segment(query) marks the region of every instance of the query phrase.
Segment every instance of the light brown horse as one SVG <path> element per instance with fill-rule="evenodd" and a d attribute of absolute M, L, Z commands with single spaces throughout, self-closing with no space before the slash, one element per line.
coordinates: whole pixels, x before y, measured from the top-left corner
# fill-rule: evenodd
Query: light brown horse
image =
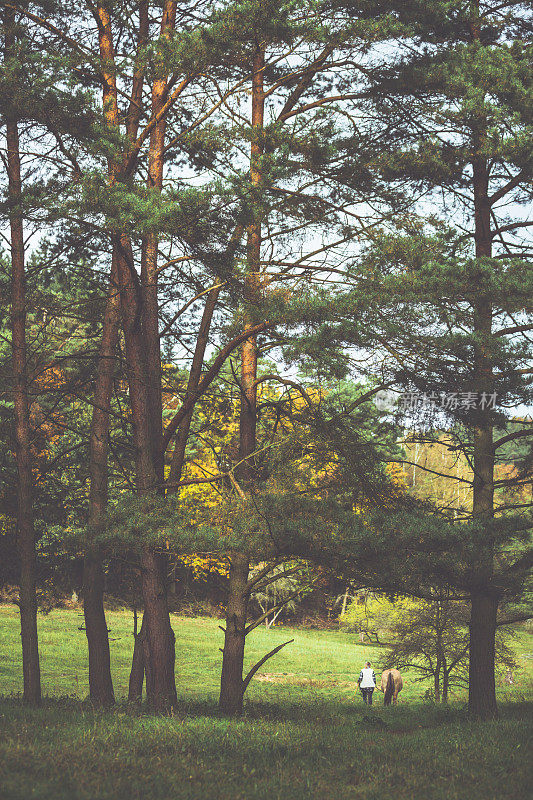
<path fill-rule="evenodd" d="M 398 696 L 403 687 L 403 680 L 398 669 L 393 668 L 385 670 L 382 674 L 380 689 L 384 694 L 384 705 L 397 704 Z"/>

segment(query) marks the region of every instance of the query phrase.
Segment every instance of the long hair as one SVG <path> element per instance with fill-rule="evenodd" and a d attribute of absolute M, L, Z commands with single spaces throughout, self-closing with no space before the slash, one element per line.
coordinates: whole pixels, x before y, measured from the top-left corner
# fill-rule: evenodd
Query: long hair
<path fill-rule="evenodd" d="M 388 678 L 385 691 L 384 698 L 384 705 L 387 706 L 391 704 L 395 686 L 392 672 L 389 672 Z"/>

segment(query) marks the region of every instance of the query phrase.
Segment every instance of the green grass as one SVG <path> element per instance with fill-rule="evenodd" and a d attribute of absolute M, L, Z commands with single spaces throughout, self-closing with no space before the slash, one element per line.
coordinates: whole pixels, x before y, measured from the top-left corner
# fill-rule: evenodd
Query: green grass
<path fill-rule="evenodd" d="M 528 748 L 531 738 L 531 685 L 533 637 L 521 632 L 516 644 L 521 669 L 516 686 L 499 689 L 501 715 L 496 722 L 472 722 L 465 717 L 465 696 L 457 696 L 448 709 L 421 702 L 426 686 L 407 679 L 399 707 L 383 709 L 381 693 L 371 713 L 354 691 L 354 682 L 364 659 L 377 660 L 378 648 L 359 645 L 354 636 L 340 632 L 322 632 L 280 628 L 255 630 L 248 643 L 249 664 L 281 642 L 294 637 L 295 641 L 262 667 L 262 679 L 251 681 L 243 720 L 228 720 L 220 717 L 216 709 L 222 635 L 215 620 L 176 618 L 178 710 L 172 718 L 159 718 L 120 703 L 113 712 L 97 712 L 83 700 L 87 694 L 86 641 L 79 627 L 84 619 L 74 611 L 58 611 L 39 617 L 43 682 L 46 699 L 41 709 L 28 709 L 20 702 L 21 672 L 19 624 L 16 609 L 0 606 L 0 764 L 0 799 L 9 800 L 32 798 L 55 800 L 189 800 L 266 800 L 304 798 L 384 800 L 484 800 L 528 797 L 533 776 L 528 773 Z M 132 644 L 130 613 L 108 614 L 116 694 L 123 699 L 126 691 Z"/>

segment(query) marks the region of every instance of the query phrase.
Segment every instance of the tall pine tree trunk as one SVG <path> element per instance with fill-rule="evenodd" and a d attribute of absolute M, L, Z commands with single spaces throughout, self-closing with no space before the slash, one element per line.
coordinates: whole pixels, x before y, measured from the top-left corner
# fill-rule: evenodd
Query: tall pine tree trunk
<path fill-rule="evenodd" d="M 495 717 L 497 713 L 495 686 L 495 644 L 498 597 L 491 592 L 494 553 L 491 526 L 494 515 L 494 462 L 493 429 L 490 410 L 480 408 L 478 422 L 474 431 L 473 460 L 474 477 L 473 486 L 473 518 L 487 526 L 485 538 L 480 544 L 472 579 L 470 631 L 469 692 L 469 710 L 472 715 L 483 718 Z M 488 192 L 489 176 L 488 164 L 482 153 L 486 133 L 482 131 L 474 136 L 473 180 L 475 223 L 475 258 L 492 257 L 491 211 Z M 479 336 L 479 343 L 475 344 L 474 365 L 475 390 L 487 397 L 494 392 L 494 384 L 491 360 L 484 344 L 490 336 L 492 329 L 492 307 L 490 297 L 485 295 L 480 281 L 478 298 L 473 307 L 474 329 Z"/>
<path fill-rule="evenodd" d="M 10 206 L 11 262 L 12 267 L 11 278 L 12 301 L 11 307 L 13 390 L 17 474 L 17 537 L 20 567 L 20 614 L 23 663 L 24 699 L 28 703 L 39 704 L 41 700 L 40 667 L 38 645 L 36 583 L 36 556 L 33 511 L 33 487 L 27 370 L 25 264 L 23 223 L 21 204 L 22 186 L 18 126 L 17 119 L 10 109 L 6 115 L 8 189 Z M 11 9 L 5 9 L 5 61 L 16 58 L 15 12 Z"/>
<path fill-rule="evenodd" d="M 167 600 L 167 585 L 166 577 L 167 559 L 165 554 L 156 553 L 151 549 L 146 549 L 141 556 L 142 584 L 143 601 L 145 610 L 143 620 L 146 618 L 146 636 L 143 642 L 145 662 L 146 684 L 146 694 L 148 705 L 158 712 L 167 713 L 178 704 L 175 682 L 175 636 L 171 626 Z"/>
<path fill-rule="evenodd" d="M 104 596 L 104 576 L 101 557 L 94 554 L 89 554 L 84 557 L 83 572 L 83 591 L 85 627 L 88 646 L 89 674 L 89 694 L 91 702 L 95 705 L 107 707 L 113 705 L 115 699 L 111 674 L 109 641 L 107 624 L 103 602 Z"/>
<path fill-rule="evenodd" d="M 108 487 L 108 455 L 109 413 L 113 380 L 115 349 L 117 344 L 120 319 L 120 282 L 117 247 L 113 244 L 110 283 L 104 315 L 94 396 L 94 403 L 90 439 L 90 479 L 89 524 L 96 532 L 101 526 L 107 503 Z M 97 705 L 110 705 L 115 702 L 110 667 L 109 639 L 103 604 L 104 578 L 101 559 L 96 549 L 85 556 L 83 573 L 84 615 L 89 654 L 89 673 L 90 697 Z M 100 57 L 102 64 L 102 107 L 107 126 L 112 130 L 120 128 L 112 28 L 109 7 L 103 0 L 98 0 L 92 11 L 97 25 Z M 136 71 L 133 82 L 132 95 L 133 104 L 128 113 L 128 122 L 130 137 L 138 122 L 140 111 L 140 96 L 142 88 L 142 74 Z M 115 185 L 119 168 L 117 161 L 108 157 L 108 177 L 110 186 Z M 140 3 L 140 37 L 146 36 L 146 3 Z"/>
<path fill-rule="evenodd" d="M 437 628 L 436 639 L 436 652 L 434 678 L 434 686 L 435 702 L 440 704 L 441 698 L 441 676 L 443 668 L 442 651 L 442 638 L 439 630 Z"/>
<path fill-rule="evenodd" d="M 126 349 L 126 360 L 132 417 L 136 470 L 136 484 L 138 493 L 157 492 L 162 488 L 157 466 L 154 462 L 154 447 L 152 439 L 154 425 L 150 418 L 152 408 L 148 383 L 147 353 L 142 328 L 142 292 L 135 269 L 131 244 L 125 235 L 115 241 L 119 277 L 121 289 L 121 306 Z M 168 712 L 177 702 L 174 672 L 175 653 L 173 632 L 168 609 L 166 586 L 166 557 L 154 551 L 153 546 L 146 546 L 140 557 L 141 578 L 146 632 L 147 660 L 145 668 L 150 670 L 151 680 L 146 683 L 148 704 L 157 711 Z"/>
<path fill-rule="evenodd" d="M 245 554 L 233 553 L 229 556 L 231 560 L 226 617 L 226 624 L 223 653 L 223 658 L 219 704 L 222 711 L 226 714 L 234 716 L 241 714 L 243 709 L 243 669 L 245 646 L 245 633 L 247 614 L 249 561 Z"/>
<path fill-rule="evenodd" d="M 90 436 L 90 464 L 89 527 L 97 533 L 103 523 L 108 497 L 108 445 L 111 397 L 112 393 L 116 350 L 120 317 L 120 299 L 117 282 L 116 258 L 113 258 L 108 293 L 104 315 L 93 399 L 93 412 Z M 89 680 L 90 700 L 97 705 L 108 706 L 114 704 L 114 696 L 110 663 L 110 653 L 108 631 L 103 602 L 104 596 L 104 577 L 101 557 L 97 548 L 86 555 L 84 560 L 83 577 L 84 614 L 89 658 Z"/>
<path fill-rule="evenodd" d="M 473 515 L 474 519 L 487 524 L 486 541 L 480 544 L 476 559 L 477 563 L 472 578 L 471 600 L 469 666 L 469 712 L 477 717 L 488 718 L 497 716 L 497 708 L 495 688 L 495 645 L 498 598 L 491 590 L 490 584 L 493 572 L 493 549 L 490 526 L 493 516 L 493 482 L 494 460 L 492 426 L 479 427 L 474 433 L 474 492 Z"/>
<path fill-rule="evenodd" d="M 219 704 L 223 712 L 232 715 L 242 714 L 244 692 L 243 671 L 247 610 L 249 595 L 248 583 L 249 565 L 248 557 L 241 553 L 232 553 L 230 557 L 229 588 L 226 615 L 226 623 Z M 244 342 L 241 351 L 241 391 L 239 436 L 240 440 L 239 459 L 242 463 L 238 474 L 245 490 L 253 490 L 256 474 L 252 456 L 256 449 L 257 387 L 257 343 L 255 335 Z M 261 184 L 261 168 L 260 159 L 263 152 L 262 138 L 264 114 L 264 91 L 263 87 L 264 47 L 258 43 L 254 52 L 252 82 L 252 112 L 251 181 L 253 188 Z M 255 209 L 255 221 L 249 226 L 247 241 L 247 274 L 245 284 L 246 299 L 250 304 L 257 301 L 259 283 L 261 244 L 261 209 Z M 253 323 L 248 314 L 245 324 L 245 330 L 252 327 Z"/>
<path fill-rule="evenodd" d="M 136 284 L 131 247 L 125 247 L 126 260 L 122 260 L 125 295 L 125 312 L 126 348 L 133 360 L 129 367 L 131 400 L 136 409 L 133 413 L 137 455 L 137 485 L 140 492 L 149 490 L 164 494 L 164 463 L 162 441 L 162 409 L 157 260 L 158 241 L 157 232 L 151 232 L 143 239 L 140 286 Z M 146 547 L 141 556 L 141 576 L 144 608 L 142 640 L 148 704 L 156 710 L 166 712 L 177 703 L 174 672 L 175 660 L 175 638 L 170 622 L 167 598 L 167 556 Z M 148 184 L 151 189 L 162 192 L 166 122 L 163 117 L 151 131 L 148 159 Z M 165 101 L 167 82 L 163 63 L 157 63 L 159 74 L 154 81 L 152 89 L 152 115 L 157 116 Z M 161 24 L 161 37 L 168 36 L 175 26 L 176 0 L 165 0 Z M 133 674 L 130 683 L 136 684 Z"/>
<path fill-rule="evenodd" d="M 162 491 L 161 417 L 158 410 L 162 406 L 157 398 L 162 388 L 156 379 L 160 371 L 157 325 L 157 284 L 153 282 L 152 267 L 147 260 L 148 250 L 144 249 L 142 263 L 144 287 L 136 272 L 131 243 L 125 231 L 112 234 L 113 256 L 116 260 L 120 297 L 120 306 L 125 340 L 126 362 L 132 418 L 135 457 L 136 489 L 139 494 Z M 166 561 L 149 546 L 143 549 L 140 559 L 142 588 L 146 633 L 145 668 L 147 676 L 147 701 L 155 710 L 168 711 L 176 702 L 174 671 L 174 634 L 171 627 L 166 594 Z M 118 105 L 114 46 L 109 4 L 99 0 L 93 12 L 97 23 L 100 54 L 102 66 L 103 106 L 107 124 L 111 129 L 120 127 L 120 114 Z M 137 109 L 142 95 L 142 57 L 136 64 L 132 90 L 132 101 L 127 121 L 127 137 L 133 141 L 140 116 Z M 139 7 L 140 26 L 138 44 L 142 44 L 147 34 L 147 4 L 142 2 Z M 109 159 L 108 169 L 111 186 L 121 180 L 121 161 Z M 163 11 L 162 29 L 171 22 L 175 13 L 175 2 L 166 0 Z M 151 143 L 150 162 L 154 170 L 153 137 Z M 157 336 L 157 353 L 154 357 L 154 341 Z M 162 128 L 155 126 L 159 135 Z"/>
<path fill-rule="evenodd" d="M 142 326 L 146 359 L 147 396 L 150 409 L 150 418 L 153 461 L 158 480 L 158 490 L 164 494 L 164 455 L 162 449 L 162 403 L 161 380 L 161 358 L 159 328 L 158 282 L 158 235 L 156 231 L 150 231 L 143 240 L 141 263 L 142 312 Z M 151 130 L 148 157 L 148 169 L 147 184 L 149 189 L 161 193 L 163 185 L 165 136 L 166 132 L 166 119 L 164 116 Z M 151 116 L 156 117 L 160 114 L 166 99 L 168 84 L 164 59 L 157 59 L 156 63 L 157 75 L 153 82 L 151 101 Z M 176 14 L 176 0 L 164 0 L 160 32 L 161 39 L 168 38 L 174 29 Z"/>
<path fill-rule="evenodd" d="M 137 282 L 131 247 L 125 236 L 116 246 L 120 255 L 118 259 L 121 288 L 121 304 L 125 337 L 127 370 L 132 417 L 136 470 L 136 484 L 138 493 L 157 492 L 162 487 L 154 457 L 154 450 L 152 438 L 154 427 L 150 419 L 151 409 L 148 386 L 145 343 L 142 331 L 141 289 Z M 146 626 L 145 645 L 145 659 L 147 702 L 154 709 L 163 712 L 169 711 L 177 702 L 174 673 L 174 635 L 170 622 L 166 589 L 166 557 L 154 551 L 151 545 L 142 550 L 140 559 L 141 581 L 144 610 L 143 622 Z"/>

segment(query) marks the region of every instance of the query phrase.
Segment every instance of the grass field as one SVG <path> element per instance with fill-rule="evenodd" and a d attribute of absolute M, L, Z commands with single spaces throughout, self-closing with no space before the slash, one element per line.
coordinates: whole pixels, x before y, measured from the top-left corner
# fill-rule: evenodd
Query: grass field
<path fill-rule="evenodd" d="M 521 670 L 513 687 L 499 687 L 500 719 L 494 722 L 469 722 L 464 711 L 465 696 L 457 696 L 447 709 L 432 706 L 422 701 L 426 686 L 406 679 L 400 706 L 384 709 L 380 692 L 371 713 L 355 693 L 355 680 L 364 659 L 377 660 L 378 648 L 358 644 L 355 637 L 342 632 L 321 632 L 282 628 L 256 630 L 249 639 L 248 658 L 250 664 L 282 641 L 296 640 L 267 663 L 249 687 L 245 715 L 240 721 L 221 718 L 216 708 L 222 634 L 215 619 L 173 618 L 177 639 L 177 676 L 179 706 L 173 718 L 158 718 L 121 702 L 113 712 L 97 712 L 84 699 L 87 695 L 86 641 L 81 626 L 83 619 L 77 611 L 55 611 L 39 618 L 44 701 L 42 709 L 26 709 L 20 701 L 21 665 L 18 613 L 14 607 L 0 605 L 0 800 L 138 800 L 267 800 L 363 798 L 367 800 L 498 800 L 530 797 L 533 780 L 531 764 L 533 636 L 521 633 L 516 644 Z M 129 612 L 108 614 L 116 695 L 124 701 L 132 647 L 132 621 Z"/>

